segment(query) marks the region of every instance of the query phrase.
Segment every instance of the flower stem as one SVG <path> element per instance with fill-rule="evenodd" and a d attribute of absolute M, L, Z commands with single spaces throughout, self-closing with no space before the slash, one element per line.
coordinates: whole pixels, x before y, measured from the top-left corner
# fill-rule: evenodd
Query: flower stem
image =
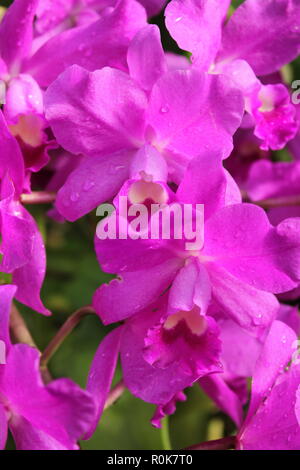
<path fill-rule="evenodd" d="M 197 444 L 190 447 L 186 448 L 186 450 L 223 450 L 234 449 L 235 447 L 236 440 L 236 436 L 229 436 L 224 438 L 216 440 L 209 441 Z"/>
<path fill-rule="evenodd" d="M 169 427 L 169 421 L 168 416 L 165 416 L 162 421 L 161 434 L 162 443 L 164 451 L 165 450 L 172 450 L 171 442 L 170 438 Z"/>
<path fill-rule="evenodd" d="M 44 204 L 53 203 L 56 199 L 56 193 L 54 192 L 40 191 L 35 191 L 37 192 L 32 192 L 29 194 L 22 194 L 20 199 L 23 204 Z"/>
<path fill-rule="evenodd" d="M 16 306 L 12 304 L 10 316 L 10 330 L 12 341 L 14 344 L 18 343 L 22 343 L 38 349 L 32 337 L 24 320 Z M 46 366 L 41 371 L 42 378 L 45 384 L 51 382 L 52 378 Z"/>
<path fill-rule="evenodd" d="M 48 362 L 66 338 L 74 329 L 79 323 L 82 319 L 84 317 L 91 314 L 95 314 L 94 309 L 90 306 L 85 306 L 73 313 L 66 321 L 59 330 L 54 337 L 50 342 L 42 354 L 40 364 L 41 368 L 45 368 Z"/>
<path fill-rule="evenodd" d="M 123 380 L 120 380 L 111 391 L 109 394 L 104 406 L 104 410 L 105 410 L 115 403 L 121 396 L 125 390 L 126 387 L 125 386 Z"/>
<path fill-rule="evenodd" d="M 16 306 L 12 303 L 10 318 L 10 330 L 13 343 L 24 343 L 36 348 L 37 347 L 30 333 L 24 320 Z"/>

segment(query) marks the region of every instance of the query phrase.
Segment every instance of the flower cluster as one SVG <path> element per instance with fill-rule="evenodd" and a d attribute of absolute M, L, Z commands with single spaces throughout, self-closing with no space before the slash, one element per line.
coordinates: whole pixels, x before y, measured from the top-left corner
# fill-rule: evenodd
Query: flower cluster
<path fill-rule="evenodd" d="M 0 199 L 1 271 L 6 277 L 0 287 L 0 345 L 5 357 L 0 362 L 0 448 L 5 448 L 9 427 L 18 449 L 78 449 L 78 440 L 91 438 L 107 402 L 119 356 L 124 384 L 134 396 L 157 406 L 151 423 L 158 428 L 164 416 L 175 412 L 176 402 L 186 400 L 184 390 L 196 383 L 236 425 L 237 435 L 228 440 L 235 449 L 300 449 L 300 367 L 297 352 L 300 321 L 296 304 L 300 290 L 300 105 L 293 101 L 287 75 L 291 75 L 290 63 L 300 55 L 300 0 L 245 0 L 236 10 L 229 0 L 170 0 L 122 0 L 14 0 L 0 21 L 0 71 L 1 91 L 0 130 Z M 40 295 L 46 272 L 45 245 L 36 220 L 26 208 L 27 204 L 54 203 L 47 213 L 56 223 L 73 222 L 111 201 L 115 211 L 100 221 L 95 238 L 95 255 L 103 271 L 115 277 L 95 291 L 91 308 L 105 325 L 115 325 L 100 344 L 90 368 L 85 391 L 68 379 L 53 380 L 44 364 L 52 345 L 42 354 L 32 342 L 16 308 L 15 300 L 44 315 L 52 315 Z M 186 232 L 179 238 L 175 222 L 167 238 L 160 229 L 154 238 L 148 226 L 156 218 L 159 230 L 179 209 L 189 206 L 191 227 L 197 222 L 197 207 L 203 207 L 202 243 L 190 249 L 191 238 Z M 165 51 L 161 43 L 160 29 L 148 20 L 164 9 L 166 27 L 182 54 Z M 119 214 L 126 231 L 112 237 L 105 231 Z M 147 225 L 136 215 L 151 204 L 157 210 L 147 214 Z M 122 217 L 122 197 L 127 199 L 129 219 Z M 20 320 L 27 333 L 20 334 Z M 181 212 L 176 224 L 183 223 Z M 249 403 L 246 416 L 242 407 Z"/>

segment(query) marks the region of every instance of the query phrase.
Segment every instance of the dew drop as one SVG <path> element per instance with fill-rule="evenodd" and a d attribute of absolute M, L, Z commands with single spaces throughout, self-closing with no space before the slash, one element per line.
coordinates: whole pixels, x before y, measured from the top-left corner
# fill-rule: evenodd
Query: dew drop
<path fill-rule="evenodd" d="M 78 201 L 79 197 L 79 194 L 76 192 L 75 192 L 71 194 L 70 198 L 72 202 L 74 202 Z"/>
<path fill-rule="evenodd" d="M 95 186 L 95 182 L 90 180 L 89 180 L 85 181 L 85 182 L 83 186 L 83 190 L 85 191 L 88 191 Z"/>
<path fill-rule="evenodd" d="M 255 326 L 260 325 L 262 317 L 262 315 L 263 314 L 259 313 L 253 318 L 253 322 Z"/>
<path fill-rule="evenodd" d="M 165 114 L 169 112 L 169 106 L 167 105 L 165 105 L 160 108 L 160 112 L 161 114 Z"/>

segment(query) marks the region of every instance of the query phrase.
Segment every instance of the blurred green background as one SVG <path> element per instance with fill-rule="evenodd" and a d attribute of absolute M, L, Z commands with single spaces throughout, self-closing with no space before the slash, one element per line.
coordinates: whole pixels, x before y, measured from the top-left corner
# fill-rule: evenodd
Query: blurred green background
<path fill-rule="evenodd" d="M 47 205 L 32 210 L 45 236 L 48 263 L 47 275 L 42 294 L 45 305 L 54 313 L 50 319 L 39 315 L 20 305 L 20 309 L 39 348 L 43 350 L 62 324 L 74 310 L 91 303 L 92 295 L 98 286 L 110 278 L 100 271 L 93 249 L 93 239 L 96 223 L 95 215 L 90 215 L 75 223 L 58 224 L 45 217 Z M 153 428 L 149 422 L 155 407 L 135 398 L 127 391 L 110 409 L 106 410 L 95 434 L 90 440 L 81 443 L 83 449 L 163 449 L 163 444 L 161 431 Z M 188 401 L 178 404 L 176 414 L 169 418 L 169 428 L 172 447 L 178 449 L 209 439 L 216 439 L 233 431 L 232 424 L 203 394 L 197 385 L 187 391 Z M 102 326 L 98 317 L 88 316 L 82 322 L 68 338 L 50 362 L 50 370 L 54 378 L 69 377 L 84 387 L 90 364 L 99 342 L 110 329 Z M 176 44 L 170 37 L 164 27 L 163 14 L 151 20 L 160 26 L 164 45 L 167 50 L 178 51 Z M 295 79 L 300 79 L 300 60 L 293 65 Z M 11 438 L 7 448 L 14 448 Z M 11 2 L 5 1 L 0 4 L 5 7 Z M 120 378 L 120 370 L 118 370 L 115 382 Z M 235 5 L 242 2 L 238 0 Z"/>

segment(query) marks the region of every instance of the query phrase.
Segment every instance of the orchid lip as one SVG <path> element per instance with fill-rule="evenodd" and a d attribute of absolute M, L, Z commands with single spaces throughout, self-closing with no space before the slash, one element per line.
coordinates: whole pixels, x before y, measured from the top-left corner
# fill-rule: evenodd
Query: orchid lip
<path fill-rule="evenodd" d="M 177 313 L 170 315 L 164 323 L 164 327 L 166 330 L 170 330 L 176 327 L 180 321 L 184 320 L 186 324 L 192 333 L 198 336 L 200 336 L 206 331 L 207 327 L 207 322 L 204 316 L 201 315 L 197 306 L 195 306 L 189 311 L 178 311 Z"/>
<path fill-rule="evenodd" d="M 162 204 L 168 202 L 168 195 L 166 191 L 161 184 L 150 181 L 143 178 L 140 180 L 133 183 L 130 188 L 129 192 L 128 197 L 131 203 L 135 204 L 137 203 L 141 203 L 147 200 L 151 200 L 157 203 Z"/>

